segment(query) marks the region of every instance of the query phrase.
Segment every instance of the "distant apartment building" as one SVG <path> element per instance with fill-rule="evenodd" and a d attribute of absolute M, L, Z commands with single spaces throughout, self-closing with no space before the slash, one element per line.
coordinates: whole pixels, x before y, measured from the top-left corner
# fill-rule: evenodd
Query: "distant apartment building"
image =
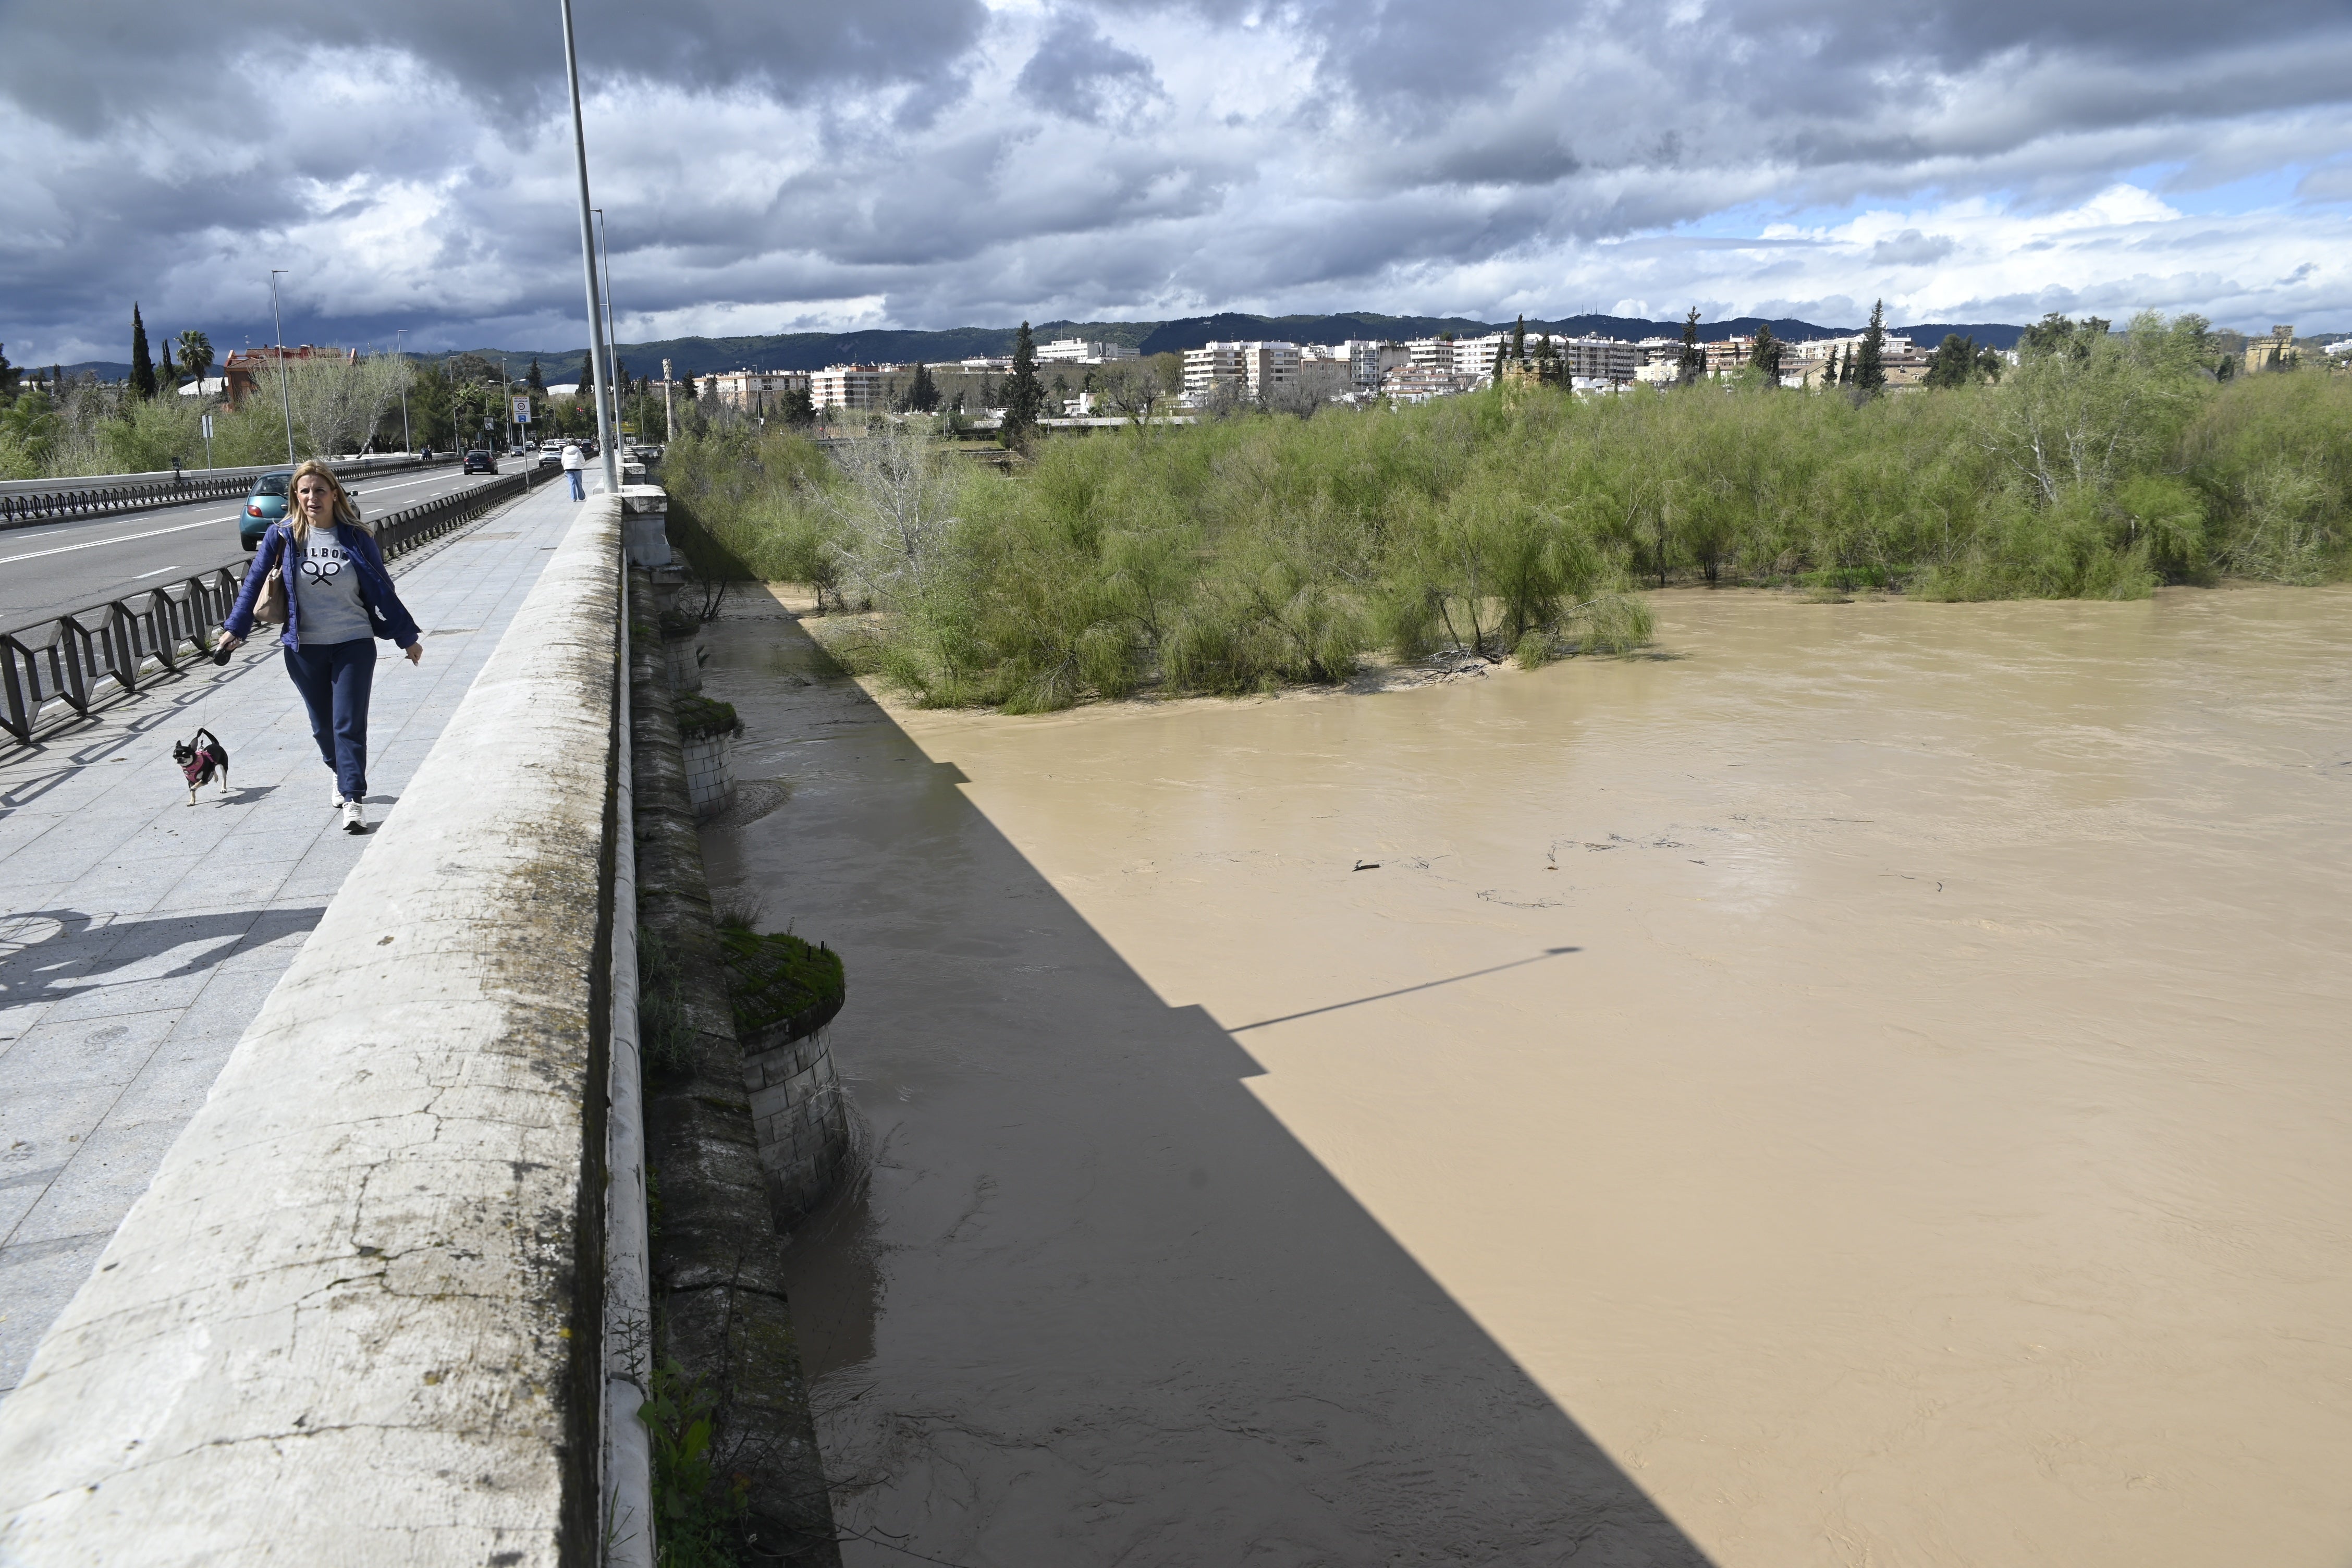
<path fill-rule="evenodd" d="M 1622 383 L 1633 382 L 1643 360 L 1634 343 L 1614 339 L 1588 337 L 1551 339 L 1552 353 L 1565 363 L 1566 372 L 1572 381 Z"/>
<path fill-rule="evenodd" d="M 1010 356 L 979 356 L 950 363 L 933 364 L 934 371 L 946 370 L 957 370 L 971 374 L 1008 374 L 1013 366 Z"/>
<path fill-rule="evenodd" d="M 1463 339 L 1433 338 L 1415 340 L 1405 344 L 1412 368 L 1438 371 L 1491 380 L 1502 355 L 1509 349 L 1509 335 L 1498 333 L 1477 338 Z"/>
<path fill-rule="evenodd" d="M 803 372 L 772 371 L 763 372 L 746 369 L 706 377 L 703 384 L 719 404 L 759 416 L 779 407 L 787 392 L 810 390 L 811 374 Z"/>
<path fill-rule="evenodd" d="M 1195 407 L 1208 401 L 1221 385 L 1231 385 L 1238 395 L 1257 397 L 1288 384 L 1296 377 L 1302 353 L 1296 343 L 1268 342 L 1212 342 L 1200 349 L 1185 351 L 1183 403 Z"/>
<path fill-rule="evenodd" d="M 814 410 L 838 408 L 854 412 L 887 411 L 893 379 L 899 368 L 894 364 L 875 364 L 833 365 L 808 374 L 807 386 Z"/>
<path fill-rule="evenodd" d="M 1321 403 L 1346 397 L 1360 390 L 1357 379 L 1357 365 L 1347 345 L 1300 345 L 1298 359 L 1291 373 L 1291 383 Z"/>
<path fill-rule="evenodd" d="M 1706 355 L 1706 370 L 1710 374 L 1725 374 L 1737 371 L 1753 356 L 1755 340 L 1752 336 L 1736 337 L 1706 342 L 1702 346 Z"/>
<path fill-rule="evenodd" d="M 1843 336 L 1809 340 L 1800 342 L 1784 342 L 1782 355 L 1783 367 L 1801 363 L 1808 363 L 1827 358 L 1834 350 L 1842 362 L 1860 347 L 1866 334 L 1855 333 Z M 1882 337 L 1882 353 L 1887 355 L 1908 353 L 1914 349 L 1913 340 L 1906 333 L 1886 332 Z"/>
<path fill-rule="evenodd" d="M 1367 340 L 1349 340 L 1338 347 L 1346 353 L 1354 390 L 1366 393 L 1378 393 L 1388 372 L 1412 363 L 1411 353 L 1402 342 Z"/>
<path fill-rule="evenodd" d="M 1055 340 L 1035 348 L 1035 358 L 1040 363 L 1057 363 L 1097 364 L 1115 360 L 1136 357 L 1136 350 L 1129 345 L 1109 341 L 1073 339 Z"/>
<path fill-rule="evenodd" d="M 1384 373 L 1380 389 L 1383 395 L 1396 402 L 1414 404 L 1476 389 L 1492 377 L 1452 371 L 1435 364 L 1405 364 Z"/>

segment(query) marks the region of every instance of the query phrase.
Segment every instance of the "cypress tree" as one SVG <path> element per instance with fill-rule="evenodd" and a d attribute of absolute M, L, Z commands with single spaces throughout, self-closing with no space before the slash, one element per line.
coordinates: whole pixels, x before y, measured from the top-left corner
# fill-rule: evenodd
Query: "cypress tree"
<path fill-rule="evenodd" d="M 1869 325 L 1860 347 L 1858 363 L 1853 366 L 1853 380 L 1857 389 L 1868 393 L 1875 393 L 1886 384 L 1883 365 L 1884 309 L 1882 300 L 1874 303 Z"/>
<path fill-rule="evenodd" d="M 539 361 L 534 357 L 530 363 L 526 378 L 526 384 L 535 396 L 544 397 L 546 390 L 542 371 Z"/>
<path fill-rule="evenodd" d="M 1028 321 L 1023 321 L 1016 335 L 1012 369 L 1002 389 L 1005 408 L 1001 438 L 1009 446 L 1026 437 L 1035 425 L 1043 407 L 1045 394 L 1036 375 L 1034 342 Z"/>
<path fill-rule="evenodd" d="M 142 398 L 152 398 L 158 389 L 153 359 L 138 304 L 134 302 L 130 385 L 133 395 Z"/>
<path fill-rule="evenodd" d="M 1772 332 L 1769 323 L 1759 323 L 1755 339 L 1752 355 L 1753 363 L 1760 373 L 1767 390 L 1777 389 L 1780 384 L 1782 345 Z"/>
<path fill-rule="evenodd" d="M 1523 312 L 1517 317 L 1511 342 L 1512 357 L 1520 364 L 1525 364 L 1528 361 L 1526 340 L 1525 320 Z"/>
<path fill-rule="evenodd" d="M 0 405 L 13 403 L 18 395 L 22 371 L 8 362 L 5 353 L 5 343 L 0 343 Z"/>
<path fill-rule="evenodd" d="M 1698 345 L 1697 331 L 1699 310 L 1693 306 L 1687 312 L 1684 325 L 1678 365 L 1677 384 L 1687 386 L 1694 384 L 1704 375 L 1706 367 L 1706 352 Z"/>
<path fill-rule="evenodd" d="M 1923 384 L 1930 387 L 1951 388 L 1968 384 L 1977 378 L 1978 369 L 1976 347 L 1971 338 L 1948 333 L 1933 355 Z"/>
<path fill-rule="evenodd" d="M 926 363 L 919 363 L 908 393 L 908 405 L 914 411 L 930 413 L 936 410 L 940 402 L 940 395 L 935 382 Z"/>
<path fill-rule="evenodd" d="M 1820 378 L 1820 384 L 1824 387 L 1837 384 L 1839 378 L 1839 351 L 1834 345 L 1828 356 Z"/>

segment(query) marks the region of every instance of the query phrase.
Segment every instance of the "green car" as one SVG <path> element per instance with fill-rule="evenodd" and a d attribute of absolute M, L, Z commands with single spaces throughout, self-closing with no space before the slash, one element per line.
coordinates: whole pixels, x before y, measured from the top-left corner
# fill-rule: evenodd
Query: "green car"
<path fill-rule="evenodd" d="M 255 552 L 272 523 L 280 521 L 286 514 L 289 502 L 289 487 L 292 473 L 291 468 L 270 471 L 258 476 L 246 500 L 238 520 L 241 544 L 247 552 Z"/>

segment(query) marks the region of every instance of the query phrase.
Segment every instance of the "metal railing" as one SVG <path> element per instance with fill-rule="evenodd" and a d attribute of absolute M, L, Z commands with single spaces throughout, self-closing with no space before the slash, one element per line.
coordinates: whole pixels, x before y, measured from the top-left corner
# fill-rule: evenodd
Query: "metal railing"
<path fill-rule="evenodd" d="M 152 476 L 104 476 L 84 480 L 47 481 L 39 485 L 0 483 L 0 530 L 121 511 L 246 495 L 259 474 L 285 469 L 282 464 L 221 470 Z M 377 472 L 439 466 L 460 459 L 455 455 L 435 458 L 430 464 L 410 456 L 339 459 L 331 464 L 337 475 L 347 478 Z"/>
<path fill-rule="evenodd" d="M 151 682 L 211 656 L 214 631 L 235 604 L 248 562 L 226 566 L 0 635 L 0 731 L 24 743 L 41 729 L 87 716 L 100 702 L 134 693 Z M 509 498 L 523 494 L 550 476 L 533 472 L 506 476 L 404 509 L 369 526 L 387 560 L 446 534 Z"/>

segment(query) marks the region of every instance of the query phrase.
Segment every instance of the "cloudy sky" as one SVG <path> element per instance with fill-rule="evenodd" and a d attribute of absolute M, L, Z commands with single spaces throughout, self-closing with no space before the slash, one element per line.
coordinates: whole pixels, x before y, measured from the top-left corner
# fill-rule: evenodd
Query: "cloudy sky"
<path fill-rule="evenodd" d="M 2352 330 L 2352 10 L 2340 0 L 578 0 L 592 181 L 609 219 L 621 337 L 1355 309 L 1482 316 L 1786 314 L 1849 324 L 1882 295 L 1895 321 L 2025 321 L 2048 310 L 2194 310 L 2242 329 Z M 219 0 L 199 6 L 127 0 L 0 0 L 0 342 L 17 363 L 125 357 L 131 300 L 153 329 L 205 328 L 222 350 L 267 338 L 268 270 L 284 267 L 288 341 L 571 346 L 583 334 L 575 199 L 556 2 Z"/>

